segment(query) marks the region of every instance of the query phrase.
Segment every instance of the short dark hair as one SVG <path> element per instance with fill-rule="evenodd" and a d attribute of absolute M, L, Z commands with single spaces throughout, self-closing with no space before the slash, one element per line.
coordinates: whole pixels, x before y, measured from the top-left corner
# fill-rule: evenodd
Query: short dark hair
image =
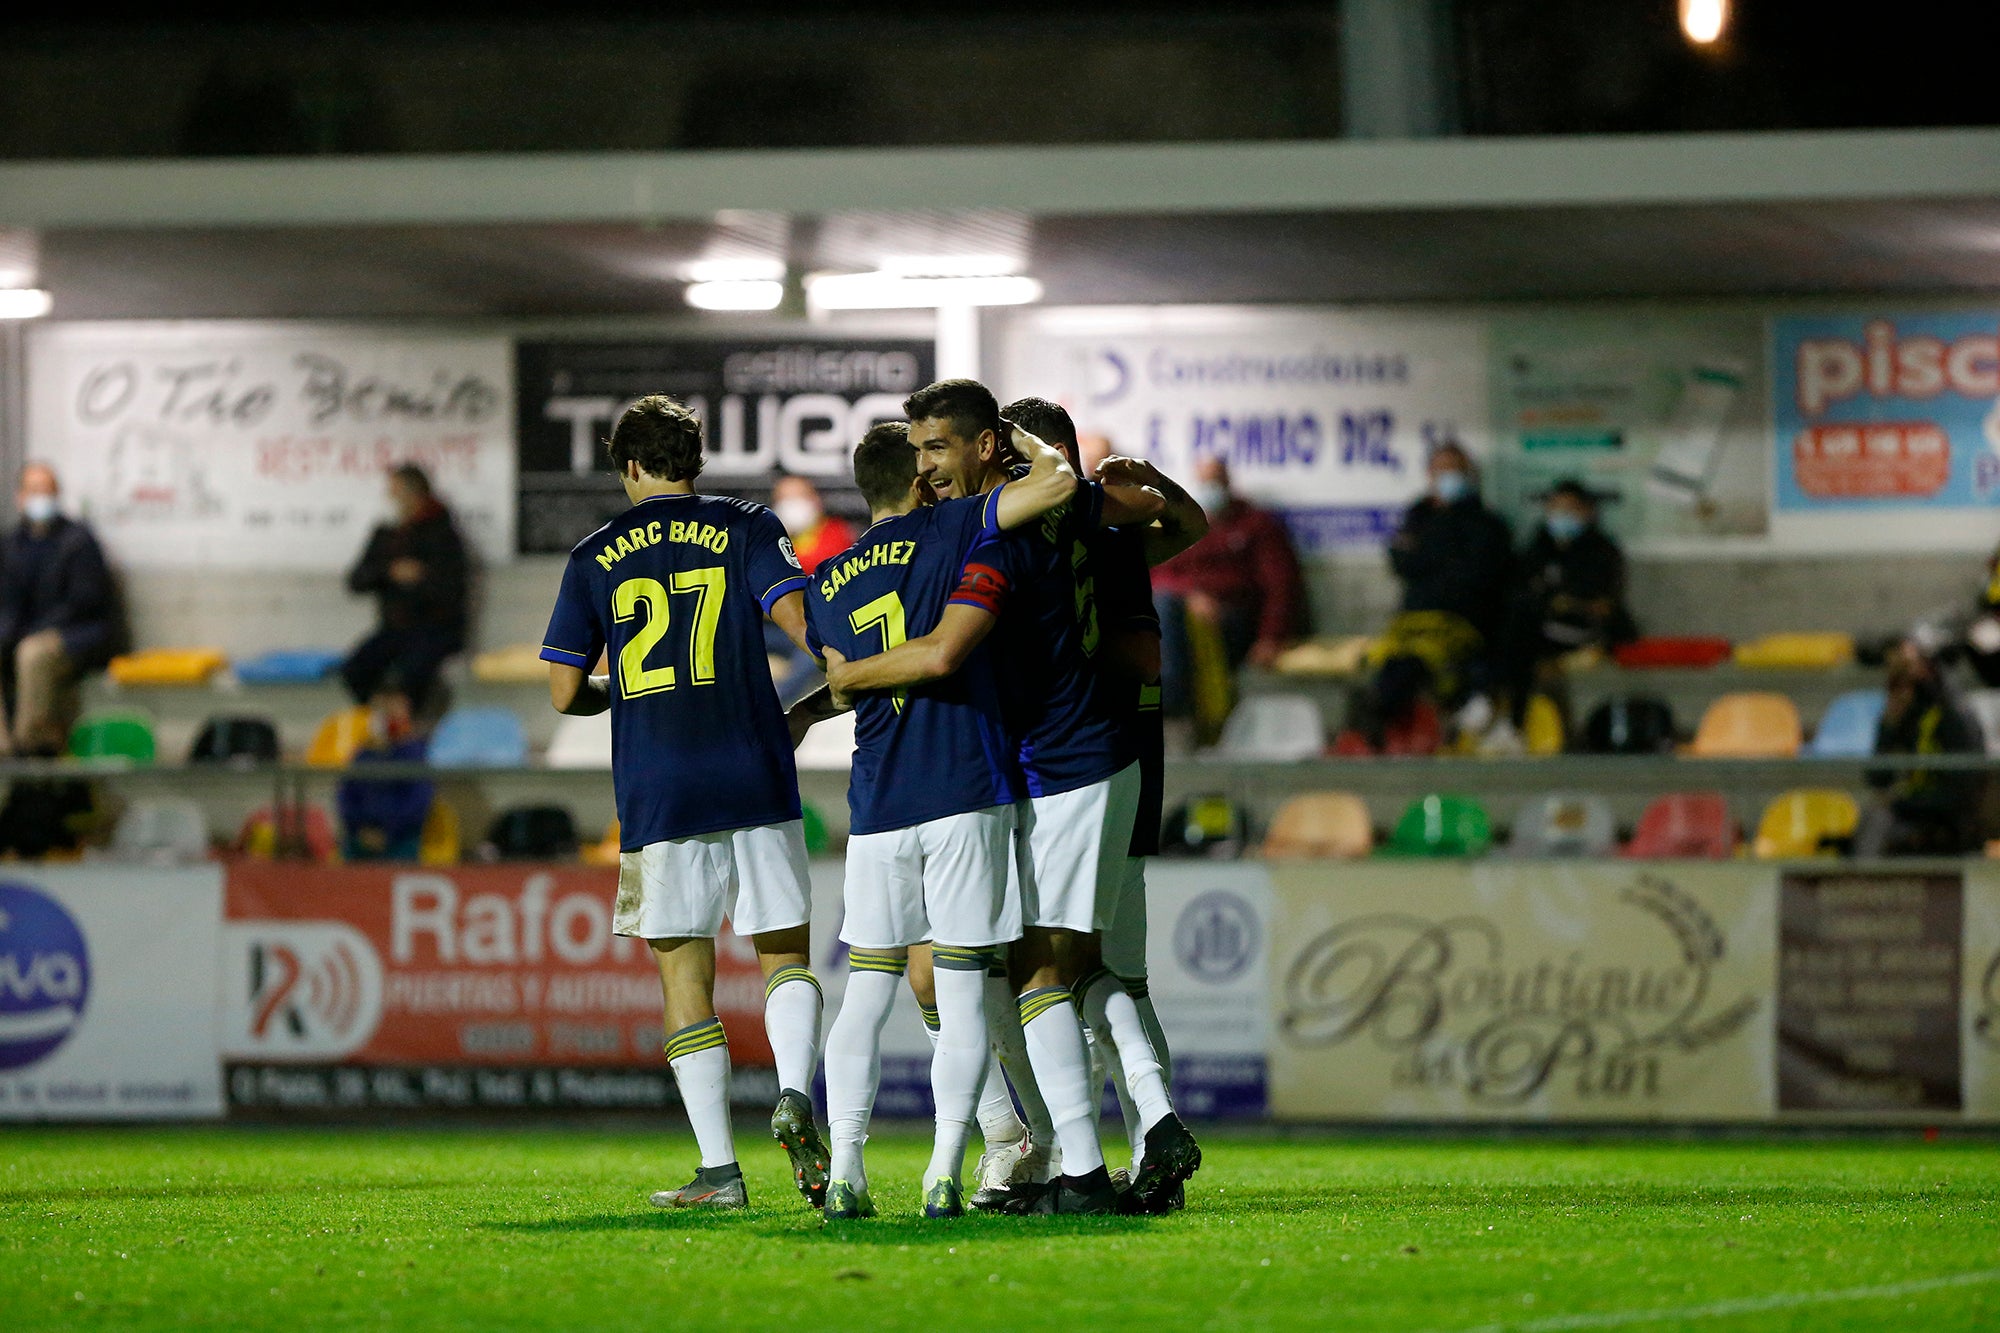
<path fill-rule="evenodd" d="M 1079 462 L 1078 453 L 1079 443 L 1073 419 L 1066 409 L 1058 404 L 1039 397 L 1024 397 L 1001 409 L 1001 416 L 1007 421 L 1065 452 L 1073 465 Z"/>
<path fill-rule="evenodd" d="M 405 462 L 394 467 L 389 474 L 392 481 L 404 485 L 420 496 L 430 499 L 434 494 L 434 488 L 426 471 L 418 464 L 411 462 Z"/>
<path fill-rule="evenodd" d="M 871 510 L 894 507 L 907 495 L 916 476 L 916 454 L 909 444 L 907 424 L 901 422 L 885 422 L 872 427 L 853 452 L 853 469 L 856 485 Z"/>
<path fill-rule="evenodd" d="M 975 380 L 961 378 L 937 381 L 911 394 L 904 403 L 905 414 L 911 422 L 931 418 L 947 421 L 952 431 L 965 441 L 975 438 L 983 431 L 992 430 L 999 437 L 1001 416 L 996 398 L 987 387 Z"/>
<path fill-rule="evenodd" d="M 624 411 L 605 446 L 614 466 L 622 473 L 627 463 L 635 463 L 648 475 L 670 481 L 688 481 L 698 476 L 704 465 L 701 422 L 687 407 L 668 395 L 655 394 L 639 399 Z"/>
<path fill-rule="evenodd" d="M 1590 509 L 1595 510 L 1599 502 L 1599 496 L 1576 478 L 1565 478 L 1558 481 L 1545 492 L 1543 500 L 1565 497 L 1572 499 Z"/>

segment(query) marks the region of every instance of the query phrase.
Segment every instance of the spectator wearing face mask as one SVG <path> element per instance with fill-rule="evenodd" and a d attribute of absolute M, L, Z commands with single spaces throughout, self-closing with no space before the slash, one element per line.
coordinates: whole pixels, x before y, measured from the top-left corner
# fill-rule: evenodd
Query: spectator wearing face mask
<path fill-rule="evenodd" d="M 386 687 L 396 688 L 414 707 L 430 707 L 443 663 L 465 649 L 470 616 L 470 560 L 450 513 L 436 495 L 425 471 L 407 463 L 389 473 L 387 489 L 395 520 L 377 527 L 347 579 L 350 592 L 375 596 L 378 607 L 378 629 L 354 648 L 339 671 L 356 703 L 369 703 Z"/>
<path fill-rule="evenodd" d="M 1984 778 L 1979 772 L 1871 769 L 1867 779 L 1878 795 L 1863 813 L 1854 844 L 1855 855 L 1869 857 L 1911 855 L 1956 856 L 1979 848 L 1978 809 Z M 1887 700 L 1874 745 L 1877 755 L 1982 754 L 1984 747 L 1980 731 L 1964 712 L 1932 660 L 1914 644 L 1905 643 L 1889 656 L 1886 686 Z"/>
<path fill-rule="evenodd" d="M 1402 585 L 1401 612 L 1393 619 L 1375 648 L 1374 717 L 1368 720 L 1371 739 L 1380 744 L 1383 730 L 1408 718 L 1418 699 L 1428 694 L 1444 705 L 1455 705 L 1464 695 L 1482 693 L 1490 682 L 1491 664 L 1506 622 L 1513 557 L 1511 535 L 1505 522 L 1482 502 L 1471 458 L 1457 442 L 1447 440 L 1433 450 L 1428 461 L 1429 490 L 1408 508 L 1387 552 L 1392 570 Z"/>
<path fill-rule="evenodd" d="M 1227 672 L 1234 673 L 1245 661 L 1265 667 L 1305 632 L 1306 600 L 1300 565 L 1288 533 L 1279 518 L 1232 491 L 1227 463 L 1217 457 L 1197 463 L 1191 494 L 1209 517 L 1209 530 L 1198 543 L 1153 570 L 1154 601 L 1162 623 L 1162 709 L 1168 717 L 1188 717 L 1194 712 L 1194 670 L 1189 621 L 1218 635 Z"/>
<path fill-rule="evenodd" d="M 1554 661 L 1587 646 L 1608 649 L 1636 637 L 1637 631 L 1625 601 L 1626 563 L 1620 546 L 1598 526 L 1597 497 L 1577 480 L 1566 479 L 1553 486 L 1544 497 L 1542 521 L 1518 561 L 1516 586 L 1504 649 L 1505 681 L 1515 726 L 1519 726 L 1530 696 Z"/>
<path fill-rule="evenodd" d="M 855 530 L 846 520 L 826 512 L 820 495 L 813 483 L 805 477 L 788 475 L 779 478 L 772 488 L 771 508 L 786 529 L 803 571 L 810 576 L 823 561 L 845 550 L 856 541 Z"/>
<path fill-rule="evenodd" d="M 19 518 L 0 556 L 0 683 L 3 687 L 7 726 L 0 728 L 0 752 L 43 757 L 62 752 L 80 708 L 78 683 L 83 675 L 103 668 L 124 645 L 124 625 L 115 585 L 99 544 L 87 525 L 62 514 L 58 477 L 47 463 L 29 462 L 22 471 L 17 497 Z"/>

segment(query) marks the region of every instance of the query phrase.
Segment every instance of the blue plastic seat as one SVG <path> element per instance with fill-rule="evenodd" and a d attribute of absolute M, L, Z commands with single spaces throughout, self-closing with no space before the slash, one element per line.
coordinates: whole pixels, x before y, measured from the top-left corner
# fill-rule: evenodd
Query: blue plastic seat
<path fill-rule="evenodd" d="M 1863 757 L 1873 754 L 1879 723 L 1885 707 L 1886 695 L 1882 689 L 1866 689 L 1843 693 L 1831 700 L 1805 753 L 1818 757 L 1840 758 Z"/>
<path fill-rule="evenodd" d="M 292 684 L 316 682 L 331 674 L 345 658 L 345 653 L 335 649 L 282 649 L 271 651 L 257 657 L 235 663 L 234 670 L 238 679 L 244 683 L 265 684 Z"/>
<path fill-rule="evenodd" d="M 519 718 L 507 708 L 495 706 L 477 706 L 454 709 L 441 720 L 430 741 L 428 757 L 432 766 L 448 768 L 502 768 L 523 766 L 529 753 L 526 736 Z"/>

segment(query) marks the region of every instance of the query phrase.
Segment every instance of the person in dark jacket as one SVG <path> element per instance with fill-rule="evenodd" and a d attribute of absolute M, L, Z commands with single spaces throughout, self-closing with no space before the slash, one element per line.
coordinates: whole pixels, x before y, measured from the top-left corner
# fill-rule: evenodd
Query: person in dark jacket
<path fill-rule="evenodd" d="M 124 626 L 114 581 L 98 542 L 87 526 L 60 513 L 60 485 L 52 467 L 32 461 L 23 470 L 17 497 L 20 519 L 8 537 L 0 561 L 0 678 L 3 682 L 7 726 L 0 729 L 0 753 L 51 755 L 62 752 L 81 705 L 77 685 L 83 675 L 103 668 L 124 646 Z"/>
<path fill-rule="evenodd" d="M 356 703 L 369 703 L 388 686 L 397 690 L 421 711 L 429 707 L 442 663 L 465 648 L 468 630 L 470 569 L 466 549 L 448 510 L 436 496 L 425 472 L 407 463 L 390 472 L 388 488 L 398 521 L 377 527 L 346 581 L 351 592 L 376 596 L 379 609 L 378 629 L 356 646 L 340 669 L 343 680 Z"/>
<path fill-rule="evenodd" d="M 1979 847 L 1978 813 L 1984 777 L 1980 772 L 1873 769 L 1866 776 L 1878 797 L 1864 812 L 1855 837 L 1854 854 L 1865 857 L 1909 855 L 1957 856 Z M 1877 755 L 1976 755 L 1985 752 L 1981 732 L 1965 713 L 1932 660 L 1912 643 L 1899 646 L 1889 657 L 1885 706 L 1873 749 Z"/>
<path fill-rule="evenodd" d="M 1429 693 L 1448 706 L 1488 685 L 1506 619 L 1513 560 L 1512 536 L 1504 520 L 1483 504 L 1471 458 L 1459 444 L 1448 439 L 1433 450 L 1428 461 L 1429 490 L 1409 507 L 1387 551 L 1392 570 L 1402 585 L 1401 610 L 1378 643 L 1374 703 L 1378 715 L 1371 730 L 1406 717 L 1420 696 Z"/>
<path fill-rule="evenodd" d="M 1505 686 L 1511 701 L 1514 724 L 1519 725 L 1545 664 L 1585 647 L 1612 648 L 1638 635 L 1625 600 L 1626 562 L 1620 545 L 1598 526 L 1597 497 L 1577 480 L 1565 478 L 1544 496 L 1542 521 L 1518 561 L 1511 618 L 1503 644 Z"/>

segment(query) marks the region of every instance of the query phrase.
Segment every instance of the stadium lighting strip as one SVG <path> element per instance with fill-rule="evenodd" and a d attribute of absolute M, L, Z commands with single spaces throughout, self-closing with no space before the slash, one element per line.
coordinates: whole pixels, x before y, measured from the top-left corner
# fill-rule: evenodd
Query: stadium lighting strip
<path fill-rule="evenodd" d="M 979 276 L 911 276 L 884 270 L 864 273 L 810 275 L 805 282 L 808 305 L 821 310 L 865 310 L 1013 305 L 1033 303 L 1042 297 L 1042 285 L 1034 278 L 1012 274 L 995 274 Z"/>
<path fill-rule="evenodd" d="M 51 293 L 46 290 L 34 288 L 0 288 L 0 319 L 19 320 L 40 318 L 49 314 L 53 306 Z"/>

